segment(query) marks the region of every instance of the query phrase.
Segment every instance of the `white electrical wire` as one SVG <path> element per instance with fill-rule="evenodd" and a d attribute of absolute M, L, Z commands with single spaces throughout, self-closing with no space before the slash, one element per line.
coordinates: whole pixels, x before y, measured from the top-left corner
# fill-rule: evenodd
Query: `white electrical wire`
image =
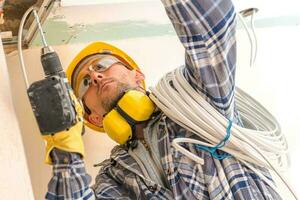
<path fill-rule="evenodd" d="M 254 17 L 254 11 L 253 14 L 251 16 L 251 26 L 252 34 L 254 38 L 254 43 L 255 41 L 254 46 L 255 44 L 254 54 L 252 62 L 252 64 L 254 64 L 256 60 L 257 54 L 258 45 L 257 38 L 255 30 Z"/>
<path fill-rule="evenodd" d="M 33 6 L 28 9 L 27 10 L 24 14 L 21 20 L 18 32 L 18 51 L 19 59 L 23 75 L 25 84 L 27 89 L 29 86 L 29 85 L 27 77 L 26 70 L 24 62 L 23 54 L 22 50 L 22 46 L 23 30 L 25 23 L 29 15 L 35 8 Z"/>
<path fill-rule="evenodd" d="M 251 30 L 253 37 L 252 39 L 252 37 L 249 29 L 243 17 L 240 13 L 237 13 L 237 15 L 242 23 L 243 26 L 246 31 L 248 37 L 250 42 L 250 66 L 251 68 L 254 64 L 256 60 L 257 52 L 257 39 L 255 31 L 254 20 L 254 11 L 251 16 Z"/>
<path fill-rule="evenodd" d="M 235 99 L 236 105 L 245 127 L 242 127 L 235 124 L 232 125 L 230 138 L 221 150 L 230 154 L 239 160 L 251 169 L 265 181 L 276 190 L 274 184 L 269 180 L 258 170 L 253 165 L 261 166 L 272 170 L 277 174 L 293 195 L 297 199 L 296 194 L 291 187 L 278 170 L 286 169 L 289 163 L 288 148 L 286 140 L 284 136 L 281 132 L 280 127 L 276 119 L 272 116 L 268 110 L 239 88 L 236 88 Z M 204 162 L 201 158 L 181 147 L 178 143 L 190 143 L 213 147 L 225 138 L 228 124 L 228 120 L 211 105 L 198 93 L 194 90 L 184 77 L 183 72 L 183 67 L 181 67 L 163 77 L 158 83 L 155 88 L 149 88 L 153 93 L 149 95 L 152 101 L 169 117 L 178 124 L 197 135 L 206 142 L 198 140 L 186 138 L 177 138 L 173 140 L 172 146 L 185 155 L 202 165 Z"/>

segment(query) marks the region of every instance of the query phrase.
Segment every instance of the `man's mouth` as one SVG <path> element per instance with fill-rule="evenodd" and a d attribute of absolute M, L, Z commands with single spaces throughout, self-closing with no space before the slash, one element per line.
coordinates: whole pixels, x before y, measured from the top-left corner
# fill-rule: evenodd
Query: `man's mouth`
<path fill-rule="evenodd" d="M 108 79 L 110 80 L 103 81 L 99 87 L 100 92 L 102 92 L 105 87 L 111 83 L 115 81 L 112 79 Z"/>

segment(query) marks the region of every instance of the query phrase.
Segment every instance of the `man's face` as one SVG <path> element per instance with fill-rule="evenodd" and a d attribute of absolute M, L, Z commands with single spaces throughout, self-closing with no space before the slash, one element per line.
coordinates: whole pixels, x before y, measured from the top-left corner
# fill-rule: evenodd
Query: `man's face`
<path fill-rule="evenodd" d="M 104 71 L 100 72 L 94 71 L 87 72 L 90 77 L 90 85 L 83 98 L 85 105 L 91 112 L 88 118 L 91 123 L 100 127 L 102 126 L 103 115 L 111 110 L 115 106 L 117 102 L 124 93 L 126 91 L 129 89 L 138 88 L 141 84 L 144 79 L 144 75 L 140 72 L 135 70 L 131 70 L 127 68 L 121 63 L 116 63 L 118 64 L 114 64 Z"/>

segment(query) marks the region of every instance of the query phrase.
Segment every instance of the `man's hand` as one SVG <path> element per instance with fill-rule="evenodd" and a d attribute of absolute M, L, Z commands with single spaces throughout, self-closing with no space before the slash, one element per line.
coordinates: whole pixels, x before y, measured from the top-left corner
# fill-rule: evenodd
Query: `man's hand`
<path fill-rule="evenodd" d="M 54 147 L 55 148 L 69 152 L 73 152 L 78 153 L 84 156 L 84 147 L 82 139 L 82 134 L 84 126 L 82 118 L 83 113 L 82 108 L 78 101 L 73 93 L 70 93 L 72 99 L 74 103 L 76 112 L 77 114 L 77 122 L 76 124 L 69 128 L 69 130 L 63 131 L 56 133 L 53 135 L 47 135 L 43 136 L 44 141 L 45 139 L 46 145 L 46 151 L 45 162 L 48 164 L 52 164 L 52 160 L 50 154 Z"/>

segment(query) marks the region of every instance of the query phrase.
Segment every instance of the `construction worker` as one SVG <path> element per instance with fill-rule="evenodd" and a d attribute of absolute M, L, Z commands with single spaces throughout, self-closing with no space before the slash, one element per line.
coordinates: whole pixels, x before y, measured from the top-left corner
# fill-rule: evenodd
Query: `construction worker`
<path fill-rule="evenodd" d="M 282 199 L 273 189 L 250 169 L 231 156 L 219 160 L 213 157 L 209 152 L 197 149 L 194 144 L 183 146 L 204 160 L 204 164 L 200 165 L 174 149 L 171 143 L 175 138 L 180 137 L 194 138 L 196 136 L 173 121 L 165 114 L 147 102 L 142 102 L 141 108 L 145 105 L 151 112 L 147 119 L 140 123 L 133 122 L 128 114 L 121 114 L 126 119 L 120 129 L 113 123 L 119 119 L 115 113 L 110 112 L 116 108 L 116 104 L 124 98 L 128 91 L 137 91 L 141 93 L 133 92 L 133 96 L 143 94 L 147 97 L 144 87 L 144 75 L 130 57 L 120 50 L 106 43 L 97 42 L 90 45 L 80 52 L 71 64 L 67 72 L 76 96 L 82 99 L 84 110 L 84 118 L 87 125 L 92 128 L 100 131 L 106 128 L 109 136 L 120 144 L 113 149 L 109 158 L 102 163 L 94 185 L 90 187 L 91 177 L 86 173 L 83 160 L 84 150 L 81 135 L 83 127 L 82 123 L 77 124 L 68 131 L 45 137 L 47 144 L 46 162 L 53 164 L 53 177 L 49 183 L 46 199 L 196 199 Z M 236 22 L 236 14 L 231 0 L 162 0 L 168 15 L 185 49 L 185 58 L 184 75 L 189 84 L 217 110 L 227 118 L 242 126 L 238 112 L 235 107 L 234 92 L 235 86 L 236 50 L 235 30 Z M 269 172 L 261 167 L 257 167 L 268 179 L 272 180 Z M 126 138 L 122 135 L 125 129 Z M 132 100 L 124 99 L 125 103 Z M 78 105 L 77 112 L 81 112 Z"/>

